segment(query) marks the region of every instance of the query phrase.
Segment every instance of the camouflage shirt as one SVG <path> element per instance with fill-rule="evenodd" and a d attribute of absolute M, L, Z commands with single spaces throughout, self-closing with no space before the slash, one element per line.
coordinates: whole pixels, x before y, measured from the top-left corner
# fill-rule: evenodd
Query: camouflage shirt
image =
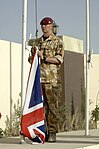
<path fill-rule="evenodd" d="M 33 47 L 32 49 L 36 46 L 38 46 L 38 49 L 41 50 L 46 57 L 53 57 L 57 58 L 60 62 L 60 64 L 56 65 L 58 64 L 46 63 L 42 63 L 40 64 L 41 76 L 41 82 L 44 83 L 50 83 L 54 85 L 55 87 L 59 81 L 60 83 L 60 74 L 59 76 L 60 71 L 60 67 L 63 62 L 64 52 L 63 43 L 60 38 L 56 36 L 53 34 L 51 34 L 48 38 L 44 40 L 43 36 L 35 40 L 34 41 L 32 47 Z"/>

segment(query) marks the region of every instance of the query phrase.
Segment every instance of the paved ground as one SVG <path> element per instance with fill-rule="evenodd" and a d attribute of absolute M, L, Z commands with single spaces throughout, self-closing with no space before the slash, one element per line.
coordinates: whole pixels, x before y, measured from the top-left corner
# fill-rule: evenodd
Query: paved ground
<path fill-rule="evenodd" d="M 45 143 L 42 145 L 43 144 L 35 145 L 31 145 L 29 140 L 27 138 L 26 141 L 28 143 L 24 144 L 20 144 L 20 139 L 19 137 L 9 138 L 0 138 L 0 149 L 12 149 L 10 148 L 15 149 L 33 149 L 34 146 L 35 148 L 36 149 L 79 149 L 77 148 L 82 149 L 99 149 L 99 131 L 98 129 L 96 130 L 90 130 L 89 132 L 89 136 L 85 136 L 85 131 L 75 131 L 60 133 L 57 134 L 57 142 L 55 143 Z"/>

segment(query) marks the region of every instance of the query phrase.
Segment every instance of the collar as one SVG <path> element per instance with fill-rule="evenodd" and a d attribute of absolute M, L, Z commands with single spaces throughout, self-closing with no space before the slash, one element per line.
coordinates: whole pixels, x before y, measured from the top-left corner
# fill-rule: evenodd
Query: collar
<path fill-rule="evenodd" d="M 50 35 L 45 41 L 52 40 L 55 36 L 52 32 Z M 43 35 L 42 34 L 41 39 L 43 42 L 44 40 Z"/>

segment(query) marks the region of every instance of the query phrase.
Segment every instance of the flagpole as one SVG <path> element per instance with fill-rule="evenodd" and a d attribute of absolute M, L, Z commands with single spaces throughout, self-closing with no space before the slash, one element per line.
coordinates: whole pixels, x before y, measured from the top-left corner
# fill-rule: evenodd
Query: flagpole
<path fill-rule="evenodd" d="M 27 15 L 27 0 L 22 0 L 22 55 L 21 70 L 21 109 L 23 106 L 25 95 L 25 91 L 24 87 L 25 77 L 25 54 L 26 40 L 26 29 Z"/>
<path fill-rule="evenodd" d="M 12 45 L 10 41 L 10 132 L 12 132 Z"/>
<path fill-rule="evenodd" d="M 88 136 L 89 134 L 89 42 L 90 38 L 89 40 L 90 36 L 90 0 L 86 0 L 86 120 L 85 135 Z"/>
<path fill-rule="evenodd" d="M 37 28 L 38 22 L 38 18 L 37 20 L 38 15 L 37 12 L 38 14 L 37 9 L 38 9 L 37 6 L 37 0 L 35 0 L 35 13 L 36 25 L 36 40 L 38 37 L 38 26 Z"/>

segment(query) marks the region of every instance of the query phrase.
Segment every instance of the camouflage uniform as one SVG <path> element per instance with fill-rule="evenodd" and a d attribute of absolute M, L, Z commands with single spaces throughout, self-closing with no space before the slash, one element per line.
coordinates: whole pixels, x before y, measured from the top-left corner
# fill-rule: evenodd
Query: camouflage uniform
<path fill-rule="evenodd" d="M 43 36 L 35 40 L 34 40 L 32 48 L 33 49 L 36 47 L 34 46 L 38 46 L 38 49 L 41 50 L 46 57 L 56 57 L 60 62 L 60 64 L 53 64 L 45 62 L 41 62 L 40 66 L 41 74 L 42 91 L 43 93 L 45 108 L 45 119 L 47 123 L 47 131 L 52 132 L 58 132 L 58 123 L 57 123 L 59 120 L 60 119 L 58 111 L 58 101 L 60 97 L 58 96 L 62 95 L 60 93 L 61 90 L 60 85 L 61 81 L 59 73 L 60 73 L 60 68 L 61 64 L 63 61 L 64 52 L 63 48 L 63 44 L 60 38 L 56 36 L 53 34 L 51 34 L 45 41 L 43 37 Z M 33 51 L 32 49 L 32 53 L 33 55 Z"/>

